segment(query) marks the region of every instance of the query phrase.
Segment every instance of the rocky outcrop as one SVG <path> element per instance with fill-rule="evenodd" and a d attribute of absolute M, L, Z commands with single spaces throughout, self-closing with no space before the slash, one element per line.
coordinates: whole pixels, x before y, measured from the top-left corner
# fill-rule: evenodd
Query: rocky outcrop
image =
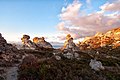
<path fill-rule="evenodd" d="M 1 64 L 0 62 L 1 66 L 3 65 L 7 65 L 6 61 L 7 62 L 9 63 L 10 62 L 14 62 L 18 59 L 22 57 L 18 54 L 19 52 L 16 47 L 15 48 L 12 44 L 8 44 L 6 40 L 5 41 L 4 36 L 3 38 L 1 32 L 0 35 L 0 60 Z"/>
<path fill-rule="evenodd" d="M 29 35 L 23 35 L 23 37 L 21 38 L 23 46 L 25 49 L 27 47 L 31 49 L 35 49 L 36 47 L 36 46 L 30 39 L 29 41 L 30 37 Z"/>
<path fill-rule="evenodd" d="M 67 59 L 71 59 L 79 57 L 79 54 L 75 52 L 79 51 L 79 49 L 73 41 L 73 39 L 69 33 L 66 37 L 66 40 L 63 47 L 61 49 L 63 52 L 64 57 L 69 58 Z"/>
<path fill-rule="evenodd" d="M 63 47 L 62 46 L 62 50 L 69 50 L 72 51 L 70 50 L 75 51 L 79 51 L 78 47 L 76 45 L 73 41 L 73 39 L 69 33 L 66 37 L 66 40 Z"/>
<path fill-rule="evenodd" d="M 87 37 L 80 43 L 77 45 L 81 48 L 79 49 L 84 49 L 82 50 L 87 49 L 93 49 L 101 47 L 109 46 L 113 46 L 111 47 L 115 48 L 119 46 L 120 46 L 120 28 L 116 28 L 116 29 L 111 30 L 105 33 L 98 33 L 94 35 L 96 36 L 88 37 Z"/>
<path fill-rule="evenodd" d="M 43 37 L 40 38 L 36 37 L 34 39 L 33 37 L 33 42 L 39 47 L 48 48 L 52 48 L 52 46 L 49 42 L 45 41 L 45 38 Z"/>
<path fill-rule="evenodd" d="M 0 54 L 3 53 L 5 53 L 5 47 L 7 44 L 6 40 L 3 38 L 1 32 L 0 35 Z"/>

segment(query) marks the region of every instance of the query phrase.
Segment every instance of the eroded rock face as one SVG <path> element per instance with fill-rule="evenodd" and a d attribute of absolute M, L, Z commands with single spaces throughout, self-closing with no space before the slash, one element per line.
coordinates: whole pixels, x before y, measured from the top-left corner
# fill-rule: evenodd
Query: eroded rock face
<path fill-rule="evenodd" d="M 3 38 L 1 32 L 0 34 L 0 62 L 2 60 L 4 63 L 9 62 L 14 62 L 16 59 L 20 58 L 20 55 L 18 54 L 19 52 L 16 47 L 15 48 L 12 44 L 8 44 L 6 40 L 5 41 L 4 36 Z"/>
<path fill-rule="evenodd" d="M 30 39 L 29 41 L 30 37 L 29 35 L 23 35 L 22 39 L 21 37 L 22 43 L 24 48 L 28 47 L 32 49 L 35 49 L 36 47 L 36 46 Z"/>
<path fill-rule="evenodd" d="M 87 49 L 93 49 L 101 47 L 109 46 L 113 46 L 111 47 L 115 48 L 119 46 L 120 46 L 120 28 L 116 28 L 116 29 L 111 30 L 105 33 L 98 33 L 94 35 L 96 36 L 88 37 L 87 37 L 80 43 L 77 45 L 81 48 L 79 49 L 84 49 L 82 50 Z"/>
<path fill-rule="evenodd" d="M 94 69 L 96 71 L 104 70 L 105 68 L 101 65 L 103 64 L 99 61 L 97 61 L 94 59 L 95 60 L 91 59 L 91 61 L 89 65 L 91 68 L 92 69 Z"/>
<path fill-rule="evenodd" d="M 1 32 L 0 34 L 0 53 L 5 53 L 5 47 L 7 44 L 6 40 L 3 38 Z"/>
<path fill-rule="evenodd" d="M 51 48 L 52 48 L 52 46 L 49 42 L 45 41 L 45 38 L 43 37 L 40 38 L 36 37 L 32 39 L 34 40 L 33 41 L 38 47 Z"/>

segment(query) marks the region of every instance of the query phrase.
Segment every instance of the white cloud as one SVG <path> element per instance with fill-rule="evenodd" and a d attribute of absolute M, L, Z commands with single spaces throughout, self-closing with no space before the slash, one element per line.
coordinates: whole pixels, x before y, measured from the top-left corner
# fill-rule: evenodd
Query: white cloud
<path fill-rule="evenodd" d="M 114 10 L 117 10 L 117 12 L 115 11 L 111 13 L 107 14 L 105 14 L 106 11 L 111 10 L 113 11 L 116 6 L 114 5 L 119 3 L 117 2 L 120 2 L 120 1 L 117 1 L 113 3 L 110 4 L 106 3 L 103 5 L 102 4 L 101 11 L 98 11 L 94 13 L 82 15 L 81 14 L 82 11 L 80 9 L 82 5 L 80 2 L 76 1 L 73 2 L 73 3 L 69 5 L 65 8 L 62 11 L 60 15 L 60 19 L 63 21 L 59 23 L 58 26 L 57 26 L 59 30 L 63 31 L 64 34 L 72 34 L 73 37 L 77 39 L 81 37 L 89 36 L 93 35 L 97 32 L 104 32 L 113 28 L 120 27 L 120 15 L 118 11 L 120 8 L 120 7 Z M 112 7 L 110 6 L 111 4 L 112 6 Z"/>
<path fill-rule="evenodd" d="M 62 7 L 61 13 L 62 12 L 66 11 L 65 7 Z"/>
<path fill-rule="evenodd" d="M 120 0 L 117 0 L 112 3 L 107 2 L 107 3 L 100 7 L 103 11 L 120 11 Z"/>
<path fill-rule="evenodd" d="M 82 4 L 81 5 L 78 1 L 74 1 L 73 4 L 70 4 L 66 7 L 68 8 L 63 7 L 61 12 L 63 13 L 61 14 L 60 15 L 61 19 L 64 20 L 70 20 L 76 17 L 78 17 L 79 11 L 80 8 Z"/>

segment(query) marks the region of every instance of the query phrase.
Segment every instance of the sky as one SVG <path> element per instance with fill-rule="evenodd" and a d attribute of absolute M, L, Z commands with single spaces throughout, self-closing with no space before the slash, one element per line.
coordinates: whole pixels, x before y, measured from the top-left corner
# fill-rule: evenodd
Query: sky
<path fill-rule="evenodd" d="M 0 0 L 0 34 L 1 32 L 3 36 L 8 42 L 11 41 L 21 41 L 21 39 L 22 35 L 26 34 L 30 36 L 32 41 L 32 38 L 36 37 L 40 37 L 44 36 L 47 41 L 52 42 L 61 42 L 65 40 L 65 36 L 70 33 L 77 42 L 87 36 L 93 36 L 95 33 L 100 32 L 104 32 L 111 29 L 115 28 L 120 27 L 120 0 Z"/>

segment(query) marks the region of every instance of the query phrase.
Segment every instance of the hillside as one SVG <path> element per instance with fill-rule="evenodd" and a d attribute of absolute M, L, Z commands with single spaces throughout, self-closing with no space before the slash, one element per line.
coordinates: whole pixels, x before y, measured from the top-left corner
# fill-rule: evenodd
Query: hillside
<path fill-rule="evenodd" d="M 105 33 L 101 33 L 99 32 L 95 34 L 95 35 L 91 37 L 87 37 L 80 43 L 77 45 L 79 46 L 81 50 L 88 49 L 93 49 L 107 46 L 111 46 L 113 48 L 118 48 L 116 47 L 120 46 L 120 28 L 117 28 L 110 30 Z"/>

